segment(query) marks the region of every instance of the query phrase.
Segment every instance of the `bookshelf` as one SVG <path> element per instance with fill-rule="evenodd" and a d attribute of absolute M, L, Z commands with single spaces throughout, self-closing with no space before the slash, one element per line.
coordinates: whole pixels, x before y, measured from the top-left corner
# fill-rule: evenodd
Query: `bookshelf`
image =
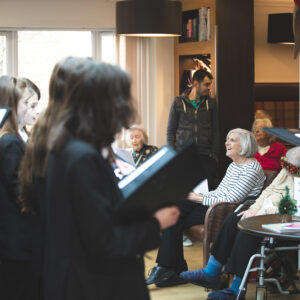
<path fill-rule="evenodd" d="M 228 165 L 231 161 L 225 155 L 225 149 L 224 142 L 229 131 L 234 128 L 238 128 L 251 129 L 254 113 L 254 0 L 181 0 L 183 13 L 183 24 L 186 20 L 195 18 L 200 8 L 205 7 L 210 7 L 210 32 L 211 38 L 206 41 L 190 41 L 182 42 L 179 38 L 175 39 L 174 48 L 174 60 L 175 72 L 174 76 L 175 84 L 175 95 L 179 95 L 181 87 L 180 83 L 185 70 L 190 70 L 194 67 L 193 58 L 203 55 L 210 55 L 211 67 L 211 72 L 214 78 L 212 89 L 212 96 L 215 96 L 218 103 L 220 131 L 220 143 L 221 147 L 219 161 L 219 180 L 223 177 Z"/>
<path fill-rule="evenodd" d="M 209 29 L 210 37 L 208 37 L 208 40 L 202 41 L 196 41 L 185 39 L 186 35 L 185 34 L 181 37 L 175 39 L 175 94 L 179 95 L 181 91 L 182 81 L 184 71 L 192 69 L 195 64 L 192 58 L 201 58 L 202 55 L 207 56 L 209 55 L 211 64 L 210 66 L 212 74 L 215 78 L 215 35 L 216 13 L 216 0 L 182 0 L 182 11 L 183 9 L 182 18 L 183 30 L 185 30 L 189 19 L 192 20 L 198 19 L 197 25 L 198 29 L 197 32 L 198 40 L 199 38 L 199 9 L 205 8 L 209 8 Z M 215 89 L 213 84 L 213 94 Z M 195 27 L 193 25 L 193 30 Z"/>

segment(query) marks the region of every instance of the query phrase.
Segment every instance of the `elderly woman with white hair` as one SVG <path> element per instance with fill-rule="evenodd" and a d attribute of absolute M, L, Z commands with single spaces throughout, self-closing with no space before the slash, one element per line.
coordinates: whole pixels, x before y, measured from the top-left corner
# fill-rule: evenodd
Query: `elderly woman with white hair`
<path fill-rule="evenodd" d="M 140 166 L 143 162 L 145 162 L 153 153 L 157 152 L 158 148 L 156 146 L 148 145 L 148 137 L 145 131 L 141 126 L 135 125 L 129 129 L 129 141 L 132 148 L 132 154 L 136 167 Z"/>
<path fill-rule="evenodd" d="M 239 287 L 250 257 L 256 252 L 262 238 L 258 236 L 248 234 L 239 230 L 237 227 L 238 220 L 260 215 L 274 214 L 278 212 L 278 204 L 282 197 L 286 193 L 285 188 L 289 187 L 291 199 L 294 195 L 293 186 L 293 178 L 300 175 L 300 147 L 296 147 L 291 149 L 287 152 L 286 157 L 282 159 L 282 164 L 283 168 L 274 180 L 262 193 L 252 206 L 247 210 L 240 213 L 233 213 L 226 218 L 210 251 L 211 255 L 206 268 L 193 271 L 181 272 L 180 276 L 192 283 L 209 288 L 217 288 L 222 268 L 226 263 L 226 269 L 231 273 L 235 274 L 232 284 L 229 288 L 213 292 L 208 295 L 208 299 L 235 299 L 238 293 Z M 244 299 L 246 293 L 244 292 L 239 299 Z"/>
<path fill-rule="evenodd" d="M 223 179 L 216 190 L 203 194 L 190 193 L 187 200 L 182 201 L 179 207 L 181 211 L 181 215 L 177 224 L 168 229 L 163 232 L 161 245 L 158 252 L 157 261 L 158 265 L 153 269 L 149 277 L 146 281 L 147 284 L 154 284 L 159 287 L 176 285 L 186 283 L 186 280 L 181 279 L 178 274 L 183 271 L 187 270 L 187 265 L 183 255 L 182 238 L 183 231 L 194 225 L 200 224 L 204 224 L 205 214 L 208 208 L 215 203 L 220 202 L 241 202 L 250 197 L 255 197 L 259 195 L 262 189 L 265 180 L 265 176 L 259 163 L 253 157 L 257 150 L 257 145 L 254 135 L 249 131 L 240 128 L 231 130 L 228 134 L 225 145 L 226 147 L 226 154 L 233 162 L 229 166 Z"/>
<path fill-rule="evenodd" d="M 263 170 L 276 172 L 277 174 L 281 169 L 280 162 L 281 158 L 286 155 L 287 150 L 283 144 L 275 141 L 275 137 L 265 132 L 260 128 L 267 127 L 273 127 L 271 120 L 266 118 L 261 119 L 255 119 L 252 127 L 252 131 L 256 139 L 258 147 L 258 151 L 253 158 L 256 158 L 261 165 Z"/>

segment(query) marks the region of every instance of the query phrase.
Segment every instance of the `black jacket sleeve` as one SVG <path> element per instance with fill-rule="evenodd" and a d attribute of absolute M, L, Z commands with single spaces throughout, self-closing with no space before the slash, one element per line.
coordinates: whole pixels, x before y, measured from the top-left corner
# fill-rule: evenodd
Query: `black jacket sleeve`
<path fill-rule="evenodd" d="M 158 222 L 155 218 L 150 218 L 141 222 L 130 225 L 119 225 L 114 220 L 114 211 L 113 202 L 120 196 L 118 192 L 117 187 L 108 174 L 105 162 L 97 155 L 88 154 L 84 156 L 73 166 L 72 173 L 73 180 L 72 185 L 74 189 L 73 207 L 75 218 L 75 222 L 78 224 L 83 243 L 91 255 L 111 258 L 134 257 L 138 254 L 141 254 L 151 249 L 158 247 L 160 242 L 160 227 Z"/>
<path fill-rule="evenodd" d="M 18 177 L 20 165 L 22 159 L 24 154 L 24 145 L 22 141 L 18 137 L 13 134 L 4 134 L 0 140 L 0 175 L 1 179 L 7 190 L 11 198 L 17 201 L 18 197 L 19 189 L 19 181 Z"/>
<path fill-rule="evenodd" d="M 215 102 L 214 108 L 212 111 L 212 133 L 213 137 L 212 142 L 212 154 L 217 158 L 219 154 L 220 150 L 220 135 L 219 126 L 218 109 L 217 104 L 215 99 L 212 100 Z"/>
<path fill-rule="evenodd" d="M 175 98 L 172 103 L 171 105 L 168 122 L 167 129 L 167 145 L 172 146 L 170 147 L 176 148 L 176 134 L 178 126 L 179 118 L 178 112 L 176 110 L 176 98 Z"/>

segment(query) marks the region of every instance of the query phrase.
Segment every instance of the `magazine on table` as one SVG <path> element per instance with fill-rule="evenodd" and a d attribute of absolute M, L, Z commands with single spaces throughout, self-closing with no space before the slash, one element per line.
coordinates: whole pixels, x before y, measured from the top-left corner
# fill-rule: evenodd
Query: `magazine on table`
<path fill-rule="evenodd" d="M 289 223 L 282 223 L 266 224 L 262 224 L 262 228 L 264 228 L 277 233 L 300 233 L 300 222 L 291 222 Z"/>

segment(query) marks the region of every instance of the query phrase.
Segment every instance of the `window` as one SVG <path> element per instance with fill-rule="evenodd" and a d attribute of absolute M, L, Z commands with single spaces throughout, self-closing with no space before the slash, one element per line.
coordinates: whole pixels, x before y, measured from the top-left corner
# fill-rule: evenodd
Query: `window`
<path fill-rule="evenodd" d="M 55 63 L 65 57 L 70 56 L 91 57 L 91 32 L 85 31 L 77 32 L 79 31 L 18 31 L 18 76 L 28 78 L 35 82 L 41 90 L 41 99 L 40 104 L 43 108 L 47 105 L 48 95 L 48 86 L 51 73 Z"/>
<path fill-rule="evenodd" d="M 66 31 L 49 30 L 45 31 L 37 30 L 32 31 L 26 30 L 10 31 L 0 33 L 0 75 L 7 74 L 22 77 L 27 77 L 37 84 L 41 91 L 41 95 L 40 108 L 43 109 L 48 104 L 48 89 L 49 79 L 53 68 L 56 62 L 67 56 L 92 57 L 97 60 L 112 63 L 116 63 L 115 45 L 115 36 L 113 32 L 89 31 Z"/>
<path fill-rule="evenodd" d="M 7 54 L 6 35 L 4 35 L 0 33 L 0 75 L 3 75 L 7 73 Z"/>
<path fill-rule="evenodd" d="M 115 42 L 115 38 L 110 32 L 106 32 L 101 34 L 101 45 L 102 61 L 109 62 L 107 63 L 115 64 L 116 62 L 116 55 Z"/>

